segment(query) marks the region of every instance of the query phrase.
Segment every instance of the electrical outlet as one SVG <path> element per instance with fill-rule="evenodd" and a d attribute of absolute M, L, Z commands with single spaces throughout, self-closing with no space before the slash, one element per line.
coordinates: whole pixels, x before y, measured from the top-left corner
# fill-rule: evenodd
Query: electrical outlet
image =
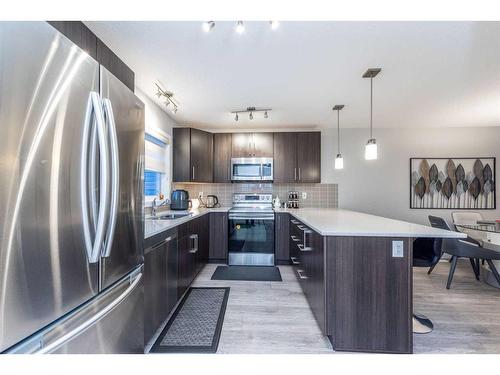
<path fill-rule="evenodd" d="M 392 241 L 392 257 L 404 257 L 404 253 L 403 248 L 404 248 L 403 243 L 403 241 Z"/>
<path fill-rule="evenodd" d="M 199 198 L 203 198 L 204 194 L 203 192 L 199 192 L 198 197 Z"/>
<path fill-rule="evenodd" d="M 307 192 L 302 192 L 302 198 L 303 200 L 307 199 Z"/>

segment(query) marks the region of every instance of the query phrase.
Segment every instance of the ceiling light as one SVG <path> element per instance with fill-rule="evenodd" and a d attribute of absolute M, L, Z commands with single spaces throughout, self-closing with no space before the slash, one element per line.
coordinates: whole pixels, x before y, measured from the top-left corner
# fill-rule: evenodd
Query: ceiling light
<path fill-rule="evenodd" d="M 203 22 L 202 27 L 203 31 L 208 33 L 209 32 L 215 27 L 215 22 L 213 21 L 209 21 L 207 22 Z"/>
<path fill-rule="evenodd" d="M 365 147 L 365 160 L 376 160 L 378 156 L 377 151 L 377 145 L 376 140 L 373 136 L 373 126 L 372 122 L 373 118 L 373 78 L 377 76 L 377 75 L 382 70 L 379 68 L 370 68 L 363 74 L 363 78 L 370 78 L 370 137 Z"/>
<path fill-rule="evenodd" d="M 276 30 L 279 26 L 279 21 L 270 21 L 271 28 L 272 30 Z"/>
<path fill-rule="evenodd" d="M 156 88 L 156 95 L 159 99 L 163 101 L 166 107 L 168 108 L 170 104 L 172 105 L 171 110 L 174 114 L 177 113 L 179 105 L 177 101 L 174 98 L 174 94 L 171 92 L 163 88 L 163 85 L 158 81 L 155 82 Z"/>
<path fill-rule="evenodd" d="M 243 22 L 244 21 L 238 21 L 236 27 L 236 29 L 235 29 L 238 34 L 242 34 L 245 30 L 245 28 Z"/>
<path fill-rule="evenodd" d="M 334 164 L 335 169 L 343 169 L 343 158 L 340 149 L 340 123 L 339 116 L 340 110 L 344 109 L 344 105 L 335 105 L 332 109 L 337 111 L 337 128 L 338 152 L 335 159 L 335 166 Z"/>
<path fill-rule="evenodd" d="M 238 122 L 239 117 L 239 113 L 248 113 L 249 115 L 249 119 L 253 121 L 254 117 L 253 113 L 256 112 L 264 112 L 264 117 L 266 120 L 269 116 L 268 112 L 272 110 L 273 109 L 267 108 L 257 108 L 253 106 L 250 106 L 245 109 L 231 111 L 232 114 L 235 114 L 234 120 Z"/>

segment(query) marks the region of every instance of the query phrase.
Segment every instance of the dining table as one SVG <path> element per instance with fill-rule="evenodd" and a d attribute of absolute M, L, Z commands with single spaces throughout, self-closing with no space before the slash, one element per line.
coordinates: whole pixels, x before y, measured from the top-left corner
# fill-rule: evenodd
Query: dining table
<path fill-rule="evenodd" d="M 457 230 L 466 234 L 471 238 L 479 243 L 479 245 L 487 249 L 500 252 L 500 221 L 484 221 L 482 220 L 475 223 L 459 224 L 454 224 Z M 489 267 L 485 263 L 481 268 L 481 279 L 488 284 L 495 287 L 500 288 L 500 287 Z M 500 261 L 494 260 L 493 262 L 496 268 L 500 270 Z"/>

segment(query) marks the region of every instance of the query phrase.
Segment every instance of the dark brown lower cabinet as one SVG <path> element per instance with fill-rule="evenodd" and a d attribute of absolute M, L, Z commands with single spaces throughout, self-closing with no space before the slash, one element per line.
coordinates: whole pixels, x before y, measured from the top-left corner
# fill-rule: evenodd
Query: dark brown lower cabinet
<path fill-rule="evenodd" d="M 396 353 L 412 353 L 412 239 L 400 238 L 322 236 L 290 215 L 289 228 L 289 255 L 295 273 L 315 318 L 323 333 L 329 336 L 334 350 L 345 351 Z M 393 241 L 403 241 L 403 257 L 392 257 Z"/>
<path fill-rule="evenodd" d="M 289 239 L 289 223 L 290 221 L 288 213 L 275 213 L 275 259 L 277 264 L 290 264 Z"/>
<path fill-rule="evenodd" d="M 226 263 L 228 254 L 228 216 L 227 212 L 212 212 L 209 216 L 209 229 L 210 233 L 209 244 L 209 262 L 217 262 Z"/>
<path fill-rule="evenodd" d="M 290 223 L 290 254 L 295 273 L 315 318 L 322 332 L 326 335 L 325 300 L 324 265 L 324 251 L 323 236 L 314 231 L 296 219 L 291 218 Z"/>
<path fill-rule="evenodd" d="M 208 213 L 179 226 L 178 233 L 179 238 L 178 242 L 179 250 L 178 273 L 178 296 L 181 297 L 199 272 L 208 261 L 208 248 L 209 244 L 208 223 Z"/>
<path fill-rule="evenodd" d="M 358 237 L 336 237 L 328 236 L 326 240 L 326 273 L 327 332 L 330 337 L 335 350 L 398 353 L 412 353 L 412 239 L 404 238 Z M 392 241 L 403 241 L 404 257 L 392 257 Z"/>
<path fill-rule="evenodd" d="M 145 306 L 144 333 L 145 345 L 152 338 L 156 331 L 165 320 L 177 301 L 178 254 L 177 241 L 177 231 L 169 231 L 159 238 L 159 242 L 145 249 L 144 254 L 144 285 L 145 291 L 144 300 Z"/>

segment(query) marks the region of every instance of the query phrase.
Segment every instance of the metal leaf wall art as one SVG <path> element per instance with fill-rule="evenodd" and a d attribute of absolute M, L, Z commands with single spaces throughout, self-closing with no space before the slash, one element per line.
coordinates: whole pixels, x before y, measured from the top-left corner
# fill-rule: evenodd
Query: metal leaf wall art
<path fill-rule="evenodd" d="M 410 208 L 466 209 L 496 209 L 495 170 L 495 158 L 410 158 L 410 182 L 411 186 L 410 197 Z"/>

